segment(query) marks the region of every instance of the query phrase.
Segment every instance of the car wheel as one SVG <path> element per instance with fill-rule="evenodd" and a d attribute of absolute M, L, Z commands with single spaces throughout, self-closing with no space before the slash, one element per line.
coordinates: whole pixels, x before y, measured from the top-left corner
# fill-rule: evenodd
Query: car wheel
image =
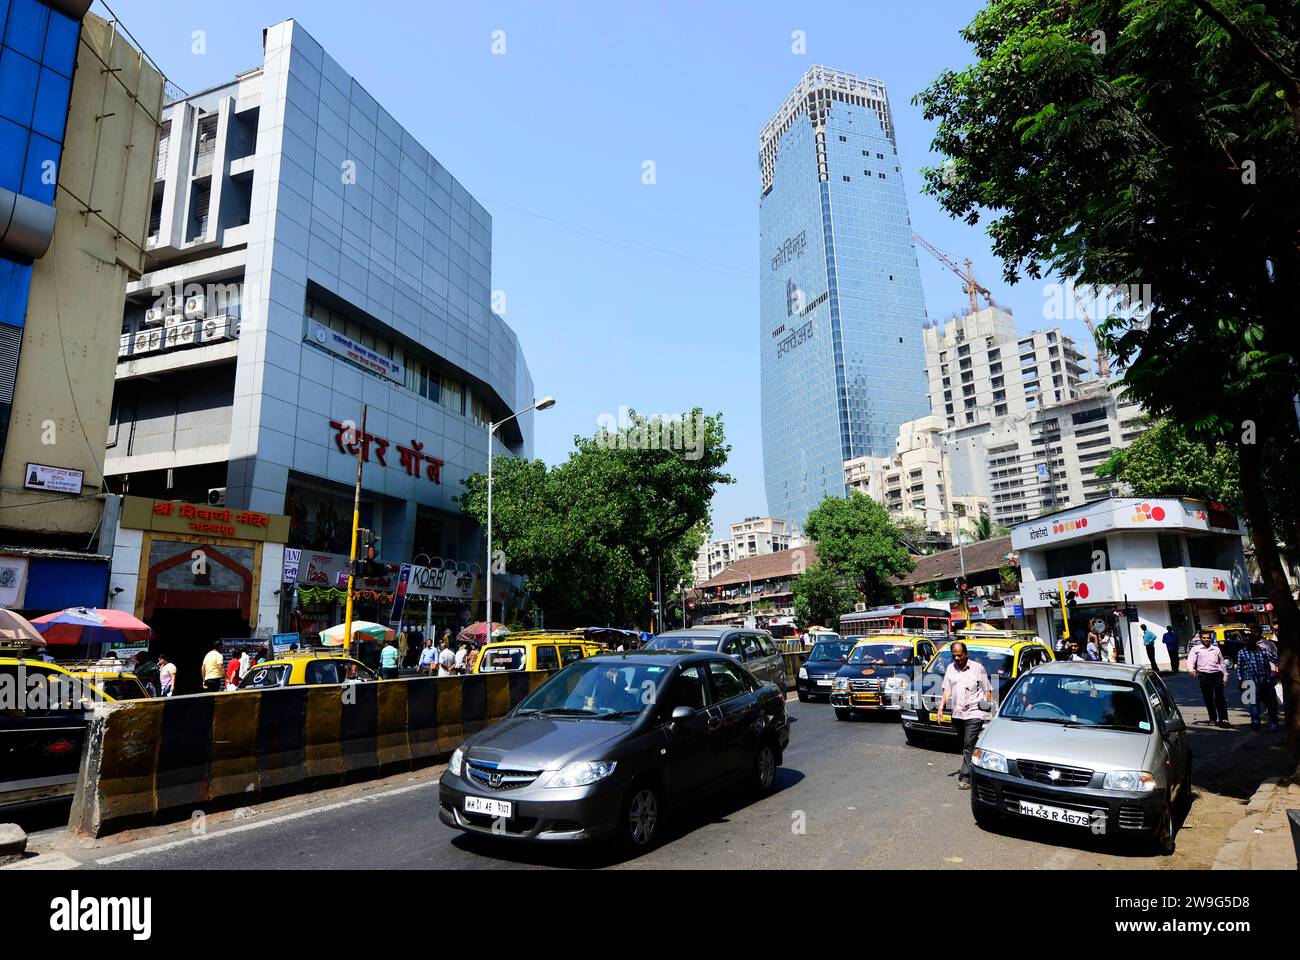
<path fill-rule="evenodd" d="M 642 852 L 651 848 L 656 840 L 662 819 L 663 807 L 660 792 L 650 782 L 641 782 L 633 785 L 625 802 L 621 829 L 624 847 L 633 852 Z"/>
<path fill-rule="evenodd" d="M 807 702 L 810 696 L 801 689 L 797 693 L 799 702 Z"/>
<path fill-rule="evenodd" d="M 835 715 L 837 720 L 847 720 L 850 718 L 851 714 L 850 710 L 846 708 L 837 708 L 835 710 Z"/>
<path fill-rule="evenodd" d="M 771 790 L 775 780 L 775 774 L 777 763 L 776 751 L 769 741 L 761 743 L 757 752 L 753 769 L 751 775 L 751 785 L 754 792 L 760 796 L 767 794 Z"/>
<path fill-rule="evenodd" d="M 1157 827 L 1152 838 L 1155 850 L 1158 854 L 1167 856 L 1175 853 L 1176 843 L 1173 820 L 1173 814 L 1170 805 L 1166 804 L 1160 815 Z"/>

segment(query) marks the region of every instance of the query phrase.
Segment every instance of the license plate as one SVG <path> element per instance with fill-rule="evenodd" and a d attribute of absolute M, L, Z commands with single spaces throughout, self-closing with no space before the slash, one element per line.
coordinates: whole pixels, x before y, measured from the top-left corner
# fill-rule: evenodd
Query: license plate
<path fill-rule="evenodd" d="M 816 681 L 817 686 L 822 687 L 828 687 L 832 686 L 833 682 L 832 680 L 822 680 L 820 679 Z"/>
<path fill-rule="evenodd" d="M 1060 823 L 1084 827 L 1090 826 L 1091 820 L 1089 815 L 1053 806 L 1019 801 L 1019 812 L 1024 815 L 1051 822 Z"/>
<path fill-rule="evenodd" d="M 946 724 L 951 722 L 951 714 L 946 714 L 941 718 L 939 714 L 931 713 L 929 715 L 930 720 L 937 723 L 942 723 Z"/>
<path fill-rule="evenodd" d="M 853 698 L 853 702 L 868 705 L 877 705 L 880 701 L 879 696 L 874 694 L 855 694 Z"/>
<path fill-rule="evenodd" d="M 507 801 L 469 796 L 465 798 L 464 806 L 465 812 L 481 814 L 509 819 L 513 817 L 513 802 Z"/>

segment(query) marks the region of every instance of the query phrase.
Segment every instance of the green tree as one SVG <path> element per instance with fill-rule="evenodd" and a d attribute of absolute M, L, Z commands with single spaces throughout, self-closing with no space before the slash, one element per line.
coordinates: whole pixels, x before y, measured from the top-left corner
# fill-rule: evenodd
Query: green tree
<path fill-rule="evenodd" d="M 867 600 L 874 604 L 890 602 L 896 595 L 895 578 L 910 572 L 914 566 L 899 530 L 884 507 L 859 491 L 853 491 L 848 498 L 827 497 L 808 515 L 804 530 L 806 536 L 816 544 L 819 561 L 850 577 Z"/>
<path fill-rule="evenodd" d="M 980 514 L 974 525 L 975 536 L 977 541 L 984 541 L 995 538 L 1009 535 L 1010 531 L 1007 527 L 1001 524 L 995 524 L 987 514 Z"/>
<path fill-rule="evenodd" d="M 1204 443 L 1194 439 L 1173 421 L 1163 418 L 1135 439 L 1128 447 L 1116 450 L 1096 471 L 1097 476 L 1113 478 L 1123 484 L 1131 495 L 1139 497 L 1186 496 L 1220 503 L 1240 511 L 1241 501 L 1236 455 L 1227 445 L 1221 444 L 1212 450 Z"/>
<path fill-rule="evenodd" d="M 909 549 L 921 554 L 933 552 L 924 542 L 931 537 L 930 531 L 919 518 L 912 516 L 902 516 L 894 519 L 894 524 L 898 531 L 903 544 Z"/>
<path fill-rule="evenodd" d="M 1291 448 L 1298 431 L 1292 399 L 1300 386 L 1300 326 L 1293 317 L 1300 293 L 1300 93 L 1293 68 L 1300 48 L 1300 5 L 1291 0 L 1251 3 L 1225 0 L 992 0 L 961 33 L 974 49 L 974 64 L 960 71 L 945 71 L 918 97 L 927 118 L 939 121 L 933 147 L 948 158 L 942 167 L 925 171 L 927 188 L 952 215 L 973 224 L 988 215 L 988 231 L 1008 282 L 1055 273 L 1092 287 L 1127 291 L 1120 307 L 1099 318 L 1103 343 L 1124 368 L 1124 387 L 1154 415 L 1168 417 L 1198 436 L 1226 444 L 1236 457 L 1243 510 L 1278 621 L 1289 722 L 1300 760 L 1300 616 L 1285 578 L 1265 484 L 1267 450 Z M 1300 483 L 1292 466 L 1289 489 Z"/>
<path fill-rule="evenodd" d="M 690 580 L 715 485 L 734 481 L 723 472 L 729 452 L 721 416 L 705 417 L 698 408 L 680 421 L 694 425 L 681 443 L 681 431 L 670 435 L 670 422 L 630 414 L 628 427 L 587 438 L 575 437 L 575 450 L 564 463 L 549 468 L 540 462 L 500 456 L 494 460 L 493 505 L 494 550 L 501 549 L 508 573 L 526 575 L 533 601 L 546 611 L 548 626 L 648 625 L 657 576 L 663 583 L 665 610 L 671 607 L 678 580 Z M 469 476 L 460 498 L 462 511 L 486 525 L 486 473 Z"/>
<path fill-rule="evenodd" d="M 835 626 L 840 615 L 852 609 L 856 598 L 856 592 L 844 583 L 843 576 L 826 563 L 818 562 L 798 576 L 792 583 L 795 622 L 801 630 L 813 625 Z"/>

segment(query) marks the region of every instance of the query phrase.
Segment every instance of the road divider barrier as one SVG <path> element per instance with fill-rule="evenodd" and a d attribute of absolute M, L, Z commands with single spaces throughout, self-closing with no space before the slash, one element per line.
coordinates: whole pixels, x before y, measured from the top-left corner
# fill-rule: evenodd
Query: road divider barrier
<path fill-rule="evenodd" d="M 154 822 L 192 818 L 195 811 L 210 811 L 408 770 L 446 759 L 464 739 L 499 719 L 550 675 L 544 672 L 515 672 L 451 677 L 414 677 L 380 682 L 275 688 L 93 705 L 69 822 L 71 831 L 94 837 Z"/>

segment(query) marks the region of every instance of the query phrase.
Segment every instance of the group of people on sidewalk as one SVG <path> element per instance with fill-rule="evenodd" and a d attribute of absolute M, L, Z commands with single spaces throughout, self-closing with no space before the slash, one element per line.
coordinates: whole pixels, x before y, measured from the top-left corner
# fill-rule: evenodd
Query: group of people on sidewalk
<path fill-rule="evenodd" d="M 1274 642 L 1250 630 L 1241 650 L 1237 653 L 1235 667 L 1243 703 L 1249 709 L 1252 729 L 1261 730 L 1263 713 L 1267 711 L 1271 730 L 1279 730 L 1279 696 L 1280 676 L 1278 650 Z M 1219 646 L 1214 643 L 1211 631 L 1201 631 L 1198 645 L 1193 645 L 1188 654 L 1188 673 L 1198 680 L 1208 717 L 1203 723 L 1229 727 L 1225 694 L 1229 673 L 1228 661 Z"/>
<path fill-rule="evenodd" d="M 417 668 L 419 673 L 435 674 L 439 676 L 449 676 L 473 673 L 477 661 L 478 649 L 463 641 L 455 652 L 451 648 L 452 638 L 449 630 L 444 633 L 439 646 L 435 649 L 433 638 L 427 639 L 420 655 Z"/>

